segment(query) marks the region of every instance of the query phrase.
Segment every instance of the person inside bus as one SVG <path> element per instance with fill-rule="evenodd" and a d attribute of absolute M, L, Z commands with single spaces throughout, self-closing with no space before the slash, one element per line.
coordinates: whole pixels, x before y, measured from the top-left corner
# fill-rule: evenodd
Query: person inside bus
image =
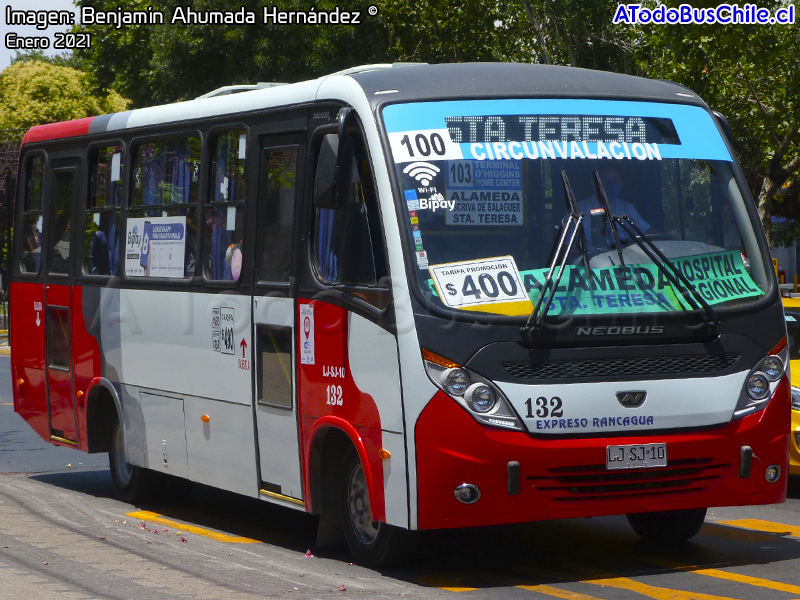
<path fill-rule="evenodd" d="M 41 233 L 38 229 L 38 225 L 35 222 L 31 224 L 31 230 L 26 240 L 27 251 L 24 257 L 24 270 L 28 272 L 38 272 L 40 263 L 41 253 Z"/>
<path fill-rule="evenodd" d="M 64 274 L 68 272 L 68 268 L 70 251 L 70 237 L 71 227 L 70 222 L 68 219 L 62 228 L 60 227 L 57 229 L 62 230 L 59 240 L 55 243 L 52 255 L 53 261 L 51 268 L 51 272 Z"/>
<path fill-rule="evenodd" d="M 100 214 L 100 220 L 99 229 L 93 233 L 90 249 L 90 258 L 89 269 L 91 274 L 102 275 L 111 275 L 109 248 L 108 238 L 105 232 L 109 229 L 110 215 L 107 211 Z"/>
<path fill-rule="evenodd" d="M 634 205 L 621 198 L 623 188 L 619 170 L 613 167 L 600 171 L 600 176 L 613 216 L 629 216 L 643 232 L 650 233 L 655 231 L 651 226 L 639 213 Z M 590 215 L 592 210 L 601 209 L 602 205 L 596 194 L 578 202 L 578 210 L 584 214 L 584 228 L 588 247 L 608 247 L 612 245 L 614 240 L 612 232 L 607 230 L 607 222 L 604 218 L 601 233 L 605 233 L 606 239 L 593 240 L 593 235 Z M 629 237 L 622 227 L 617 227 L 620 240 L 624 244 Z"/>

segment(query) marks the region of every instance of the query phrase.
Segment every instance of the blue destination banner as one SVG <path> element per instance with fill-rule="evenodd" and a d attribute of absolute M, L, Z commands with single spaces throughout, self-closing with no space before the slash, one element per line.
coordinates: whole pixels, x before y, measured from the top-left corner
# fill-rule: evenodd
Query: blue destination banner
<path fill-rule="evenodd" d="M 418 160 L 513 160 L 545 158 L 635 160 L 658 160 L 676 158 L 731 161 L 731 157 L 712 115 L 701 107 L 677 104 L 625 101 L 566 99 L 497 99 L 410 103 L 390 105 L 384 108 L 382 114 L 395 163 L 403 163 Z"/>

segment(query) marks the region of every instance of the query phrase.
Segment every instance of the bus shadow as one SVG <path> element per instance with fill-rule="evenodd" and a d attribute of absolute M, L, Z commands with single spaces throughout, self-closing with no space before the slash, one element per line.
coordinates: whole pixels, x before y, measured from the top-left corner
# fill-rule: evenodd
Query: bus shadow
<path fill-rule="evenodd" d="M 437 530 L 418 533 L 415 550 L 406 566 L 376 569 L 382 574 L 412 583 L 438 588 L 500 588 L 512 585 L 540 585 L 601 578 L 609 576 L 633 577 L 702 568 L 722 568 L 771 563 L 800 559 L 800 540 L 787 533 L 758 532 L 707 521 L 700 533 L 689 542 L 671 545 L 644 542 L 633 532 L 623 515 L 585 519 L 572 519 L 460 530 Z M 317 518 L 305 513 L 196 483 L 188 497 L 179 501 L 159 501 L 123 508 L 127 513 L 142 509 L 154 512 L 168 519 L 235 536 L 245 537 L 304 554 L 308 550 L 318 557 L 348 563 L 353 560 L 345 547 L 316 548 Z M 117 499 L 107 470 L 31 475 L 32 479 L 51 485 L 101 498 Z M 791 481 L 790 497 L 800 497 L 800 481 Z"/>
<path fill-rule="evenodd" d="M 152 512 L 164 518 L 205 529 L 213 530 L 235 537 L 244 537 L 305 553 L 308 549 L 316 554 L 315 547 L 318 517 L 253 498 L 195 483 L 187 497 L 180 499 L 161 498 L 121 508 L 126 514 L 142 510 Z M 76 471 L 30 475 L 29 478 L 60 488 L 101 498 L 119 501 L 111 481 L 110 471 L 106 470 Z M 351 561 L 345 548 L 325 548 L 325 556 L 336 559 Z"/>

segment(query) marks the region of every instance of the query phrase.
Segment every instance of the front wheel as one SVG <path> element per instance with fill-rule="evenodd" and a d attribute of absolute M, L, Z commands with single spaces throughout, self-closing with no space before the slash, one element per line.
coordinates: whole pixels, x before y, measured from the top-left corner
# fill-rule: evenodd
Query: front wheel
<path fill-rule="evenodd" d="M 162 481 L 158 473 L 127 463 L 126 458 L 124 439 L 122 424 L 116 419 L 111 431 L 111 438 L 109 446 L 109 461 L 112 483 L 120 499 L 129 503 L 151 499 L 157 496 L 162 486 Z"/>
<path fill-rule="evenodd" d="M 399 564 L 409 560 L 414 540 L 412 532 L 373 520 L 365 475 L 362 464 L 355 450 L 350 449 L 345 458 L 340 476 L 339 508 L 345 539 L 350 550 L 358 563 L 374 567 L 391 564 Z"/>
<path fill-rule="evenodd" d="M 706 508 L 646 513 L 627 514 L 627 519 L 634 530 L 639 536 L 648 541 L 671 543 L 685 541 L 697 534 L 704 522 L 707 510 Z"/>

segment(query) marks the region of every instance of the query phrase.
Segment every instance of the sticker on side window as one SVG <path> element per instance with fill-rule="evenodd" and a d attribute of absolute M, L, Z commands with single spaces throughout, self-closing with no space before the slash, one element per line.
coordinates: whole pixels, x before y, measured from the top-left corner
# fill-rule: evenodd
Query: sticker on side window
<path fill-rule="evenodd" d="M 439 296 L 448 307 L 457 309 L 492 312 L 513 315 L 531 313 L 532 307 L 513 256 L 504 256 L 429 266 L 429 269 Z"/>

